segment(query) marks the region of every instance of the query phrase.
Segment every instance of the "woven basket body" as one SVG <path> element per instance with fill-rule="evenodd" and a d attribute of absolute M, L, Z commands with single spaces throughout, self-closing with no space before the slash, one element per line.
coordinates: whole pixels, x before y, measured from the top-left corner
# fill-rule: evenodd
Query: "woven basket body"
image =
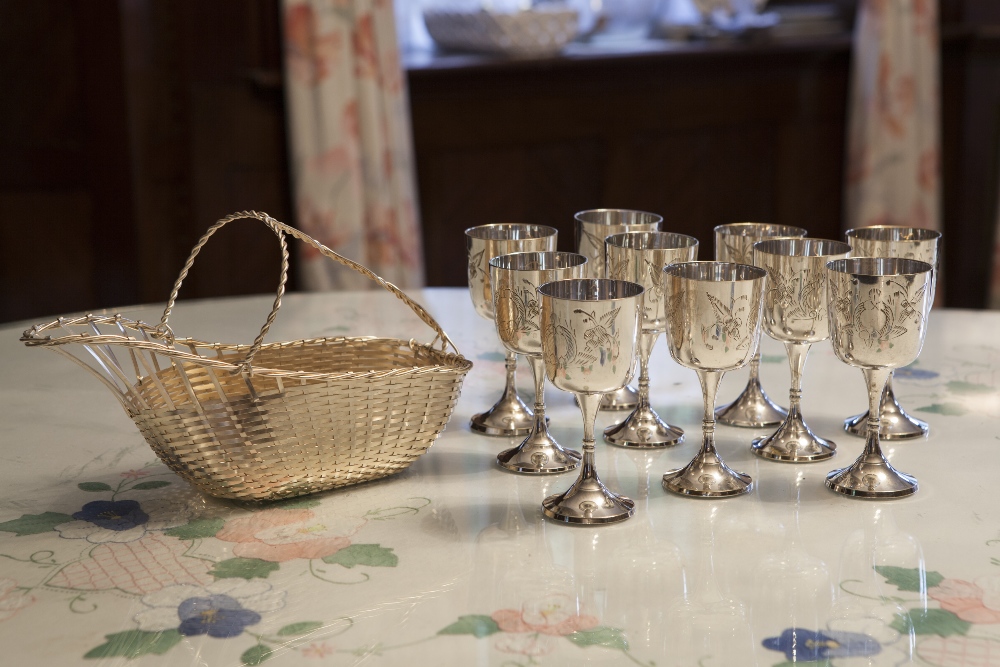
<path fill-rule="evenodd" d="M 446 426 L 471 363 L 456 352 L 446 352 L 445 344 L 453 346 L 431 317 L 443 349 L 411 341 L 368 337 L 338 337 L 265 344 L 261 342 L 280 303 L 281 287 L 269 320 L 252 347 L 178 339 L 164 326 L 179 287 L 200 247 L 218 227 L 242 216 L 263 219 L 278 233 L 286 259 L 283 264 L 282 287 L 288 269 L 284 234 L 305 237 L 299 231 L 257 214 L 238 214 L 217 223 L 199 243 L 178 281 L 159 328 L 118 317 L 91 316 L 60 320 L 28 330 L 22 339 L 28 346 L 45 346 L 64 354 L 97 375 L 113 391 L 156 454 L 174 471 L 211 496 L 245 500 L 272 500 L 369 481 L 403 470 L 426 450 Z M 426 321 L 430 316 L 403 295 L 402 299 Z M 56 339 L 40 334 L 56 329 L 66 334 Z M 306 237 L 326 254 L 336 254 Z"/>

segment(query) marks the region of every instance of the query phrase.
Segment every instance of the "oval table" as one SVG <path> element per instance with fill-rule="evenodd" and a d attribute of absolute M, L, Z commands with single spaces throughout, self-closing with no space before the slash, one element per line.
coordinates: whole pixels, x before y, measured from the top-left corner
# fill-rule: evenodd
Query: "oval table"
<path fill-rule="evenodd" d="M 748 444 L 764 431 L 718 428 L 719 449 L 731 467 L 751 473 L 758 486 L 749 496 L 712 501 L 669 495 L 660 486 L 660 475 L 689 461 L 700 438 L 701 398 L 695 374 L 674 364 L 661 343 L 651 362 L 652 400 L 657 412 L 689 433 L 683 445 L 663 450 L 629 450 L 598 444 L 598 468 L 609 486 L 637 500 L 636 515 L 622 524 L 593 527 L 566 526 L 542 518 L 540 500 L 569 486 L 576 473 L 534 478 L 503 471 L 494 456 L 516 442 L 470 433 L 469 418 L 494 400 L 503 386 L 504 358 L 489 322 L 476 317 L 465 289 L 414 290 L 474 365 L 448 428 L 430 450 L 405 472 L 380 481 L 260 507 L 216 500 L 195 491 L 158 461 L 107 389 L 63 358 L 18 342 L 24 323 L 0 328 L 0 453 L 0 663 L 12 665 L 555 665 L 578 664 L 713 667 L 790 664 L 1000 666 L 1000 371 L 999 314 L 935 310 L 920 361 L 896 373 L 896 393 L 904 406 L 932 424 L 929 439 L 883 444 L 892 465 L 919 478 L 920 491 L 909 500 L 870 502 L 837 496 L 822 485 L 827 471 L 853 461 L 864 443 L 842 432 L 842 419 L 866 409 L 861 372 L 836 360 L 828 343 L 815 346 L 804 380 L 803 411 L 811 427 L 840 447 L 832 462 L 793 466 L 754 458 Z M 338 335 L 381 335 L 430 341 L 428 330 L 387 293 L 288 294 L 269 340 Z M 208 340 L 250 342 L 273 297 L 181 302 L 171 322 L 176 332 Z M 572 397 L 548 387 L 551 432 L 564 444 L 579 448 L 583 427 Z M 789 377 L 782 347 L 764 338 L 762 380 L 771 396 L 784 397 Z M 730 400 L 745 382 L 745 370 L 726 377 L 718 401 Z M 157 322 L 160 307 L 122 309 L 129 317 Z M 102 516 L 110 508 L 129 517 L 112 525 Z M 600 413 L 599 429 L 624 415 Z M 522 364 L 521 391 L 528 394 L 527 366 Z"/>

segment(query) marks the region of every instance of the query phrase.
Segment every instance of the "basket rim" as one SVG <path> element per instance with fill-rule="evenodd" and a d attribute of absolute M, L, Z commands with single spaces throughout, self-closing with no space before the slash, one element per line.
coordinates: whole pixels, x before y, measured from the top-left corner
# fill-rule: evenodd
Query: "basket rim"
<path fill-rule="evenodd" d="M 252 345 L 202 341 L 194 338 L 175 338 L 170 334 L 141 321 L 132 320 L 121 315 L 100 316 L 89 314 L 75 318 L 61 318 L 45 324 L 34 326 L 24 332 L 20 340 L 29 347 L 56 347 L 70 344 L 116 346 L 146 350 L 200 365 L 228 371 L 237 374 L 244 370 L 242 365 L 177 348 L 162 341 L 171 339 L 174 344 L 220 351 L 247 351 Z M 250 366 L 248 375 L 308 380 L 376 379 L 415 374 L 456 372 L 464 376 L 474 364 L 459 352 L 451 353 L 412 339 L 372 336 L 337 336 L 309 338 L 265 343 L 259 347 L 261 351 L 308 345 L 345 343 L 358 341 L 387 342 L 415 351 L 419 349 L 441 360 L 440 364 L 416 366 L 386 370 L 350 371 L 327 373 L 270 368 L 262 366 Z M 119 325 L 120 330 L 131 329 L 143 334 L 143 340 L 126 335 L 82 333 L 54 337 L 40 335 L 45 331 L 57 327 L 91 324 Z"/>

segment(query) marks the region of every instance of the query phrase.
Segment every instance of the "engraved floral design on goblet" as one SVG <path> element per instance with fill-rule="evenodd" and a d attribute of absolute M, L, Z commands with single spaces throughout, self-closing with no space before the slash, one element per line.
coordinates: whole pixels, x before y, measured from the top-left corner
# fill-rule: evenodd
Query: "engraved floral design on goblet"
<path fill-rule="evenodd" d="M 477 314 L 486 319 L 495 320 L 494 301 L 488 262 L 496 256 L 519 252 L 542 251 L 555 251 L 558 231 L 549 226 L 513 223 L 476 226 L 465 230 L 468 255 L 468 271 L 470 295 Z M 506 384 L 500 399 L 487 411 L 473 416 L 470 426 L 473 431 L 487 435 L 509 437 L 527 435 L 533 430 L 534 414 L 517 395 L 515 381 L 517 360 L 516 353 L 507 350 L 505 361 L 506 371 Z"/>
<path fill-rule="evenodd" d="M 710 350 L 715 348 L 707 341 L 712 340 L 722 343 L 727 352 L 731 342 L 736 341 L 735 349 L 745 349 L 749 344 L 749 339 L 742 336 L 741 329 L 745 322 L 738 316 L 746 310 L 746 305 L 739 302 L 748 300 L 746 294 L 736 298 L 731 298 L 728 306 L 712 294 L 705 293 L 714 310 L 714 322 L 702 326 L 702 337 L 706 347 Z"/>
<path fill-rule="evenodd" d="M 933 303 L 937 275 L 939 270 L 941 233 L 931 229 L 889 225 L 877 225 L 849 230 L 846 233 L 847 242 L 852 246 L 851 257 L 896 257 L 923 261 L 933 266 L 929 296 Z M 893 375 L 890 375 L 880 404 L 882 439 L 891 440 L 918 438 L 926 435 L 930 430 L 926 423 L 908 414 L 896 399 L 893 384 Z M 868 416 L 866 412 L 845 420 L 845 430 L 854 435 L 866 437 Z"/>
<path fill-rule="evenodd" d="M 623 421 L 604 430 L 606 442 L 623 447 L 664 447 L 678 444 L 683 441 L 684 433 L 681 428 L 665 423 L 651 407 L 649 399 L 649 357 L 657 340 L 666 327 L 662 273 L 663 268 L 671 263 L 695 260 L 699 241 L 690 236 L 664 232 L 629 232 L 609 236 L 605 241 L 608 267 L 612 274 L 644 286 L 641 329 L 639 336 L 639 389 L 637 406 Z"/>
<path fill-rule="evenodd" d="M 505 287 L 495 290 L 495 299 L 496 303 L 506 302 L 513 311 L 511 318 L 497 318 L 497 327 L 502 339 L 517 339 L 523 336 L 539 330 L 538 319 L 540 312 L 540 306 L 536 296 L 537 286 L 533 284 L 527 279 L 522 278 L 520 287 Z"/>
<path fill-rule="evenodd" d="M 634 501 L 609 490 L 600 479 L 595 468 L 594 423 L 602 395 L 625 386 L 633 367 L 643 290 L 641 285 L 624 281 L 584 279 L 555 281 L 539 286 L 538 293 L 542 302 L 542 345 L 547 377 L 557 388 L 574 393 L 580 406 L 584 424 L 583 461 L 579 478 L 567 491 L 547 497 L 542 504 L 544 515 L 557 521 L 585 524 L 611 523 L 627 519 L 634 511 Z"/>
<path fill-rule="evenodd" d="M 525 355 L 531 365 L 535 388 L 534 421 L 532 430 L 517 447 L 503 451 L 497 457 L 498 465 L 510 471 L 529 474 L 545 474 L 562 472 L 574 469 L 580 465 L 581 456 L 579 452 L 563 448 L 549 433 L 546 426 L 544 393 L 545 367 L 542 357 L 541 305 L 536 286 L 553 280 L 582 277 L 588 259 L 579 254 L 554 252 L 531 252 L 499 256 L 490 261 L 490 271 L 494 297 L 494 306 L 497 329 L 502 342 L 509 351 Z"/>
<path fill-rule="evenodd" d="M 869 412 L 867 437 L 863 453 L 850 467 L 830 472 L 825 483 L 831 490 L 848 496 L 876 499 L 888 499 L 908 496 L 918 491 L 917 479 L 897 471 L 885 460 L 880 447 L 881 411 L 878 407 L 892 369 L 912 363 L 918 357 L 926 335 L 926 318 L 931 305 L 932 267 L 929 263 L 899 258 L 852 258 L 832 261 L 828 265 L 831 338 L 836 355 L 843 361 L 862 370 L 868 392 Z"/>
<path fill-rule="evenodd" d="M 670 265 L 664 268 L 663 288 L 667 303 L 667 339 L 671 356 L 680 364 L 697 372 L 703 393 L 704 409 L 702 447 L 688 466 L 663 474 L 663 488 L 674 493 L 699 497 L 727 497 L 749 493 L 754 485 L 750 476 L 730 469 L 722 460 L 715 447 L 715 400 L 719 383 L 725 372 L 744 366 L 749 360 L 760 336 L 760 313 L 766 274 L 763 269 L 742 264 L 711 262 L 691 262 Z M 720 311 L 719 304 L 730 304 Z"/>
<path fill-rule="evenodd" d="M 626 209 L 594 209 L 577 212 L 574 217 L 577 251 L 588 258 L 587 277 L 597 279 L 605 278 L 623 280 L 621 271 L 627 271 L 626 267 L 617 267 L 613 268 L 606 263 L 605 239 L 611 235 L 629 232 L 654 232 L 659 230 L 663 217 L 655 213 Z M 602 399 L 601 410 L 632 410 L 638 403 L 639 399 L 637 390 L 630 386 L 626 386 Z"/>
<path fill-rule="evenodd" d="M 750 375 L 747 384 L 735 401 L 716 410 L 716 417 L 720 423 L 734 426 L 758 428 L 779 425 L 787 415 L 787 411 L 773 402 L 764 391 L 760 383 L 759 374 L 760 353 L 755 349 L 750 364 Z M 755 243 L 767 239 L 785 237 L 802 237 L 807 235 L 806 230 L 798 227 L 756 222 L 741 222 L 715 226 L 715 261 L 753 265 L 753 247 Z"/>
<path fill-rule="evenodd" d="M 800 238 L 763 241 L 755 244 L 754 263 L 768 272 L 768 287 L 764 296 L 763 329 L 769 336 L 785 345 L 791 373 L 788 414 L 773 434 L 753 441 L 751 449 L 755 455 L 774 460 L 796 463 L 813 462 L 828 459 L 836 454 L 836 444 L 818 436 L 806 424 L 801 412 L 801 378 L 811 345 L 830 336 L 827 312 L 827 280 L 825 264 L 833 259 L 846 258 L 851 246 L 838 241 Z"/>

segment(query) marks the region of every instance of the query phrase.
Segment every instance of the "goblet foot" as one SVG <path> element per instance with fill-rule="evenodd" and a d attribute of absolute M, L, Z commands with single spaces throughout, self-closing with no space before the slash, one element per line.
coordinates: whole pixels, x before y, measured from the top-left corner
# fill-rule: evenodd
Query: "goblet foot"
<path fill-rule="evenodd" d="M 751 451 L 762 458 L 794 463 L 814 462 L 828 459 L 836 455 L 836 446 L 834 442 L 816 436 L 804 422 L 799 413 L 786 419 L 772 435 L 752 440 Z"/>
<path fill-rule="evenodd" d="M 900 440 L 920 438 L 928 435 L 929 431 L 928 424 L 909 415 L 903 409 L 891 394 L 881 403 L 881 423 L 879 435 L 881 440 Z M 865 413 L 845 420 L 845 431 L 853 435 L 866 438 L 869 413 Z"/>
<path fill-rule="evenodd" d="M 505 392 L 499 401 L 487 411 L 473 416 L 470 425 L 472 431 L 491 436 L 506 437 L 526 436 L 532 431 L 534 421 L 533 413 L 521 399 L 514 392 Z"/>
<path fill-rule="evenodd" d="M 717 408 L 715 412 L 716 420 L 720 423 L 732 426 L 754 428 L 759 428 L 779 425 L 787 416 L 787 410 L 774 403 L 766 394 L 757 379 L 753 378 L 736 400 L 727 405 Z"/>
<path fill-rule="evenodd" d="M 681 428 L 668 424 L 661 419 L 651 407 L 646 405 L 638 407 L 621 423 L 608 427 L 604 432 L 604 438 L 608 443 L 619 446 L 637 448 L 653 448 L 666 447 L 682 443 L 684 438 L 684 432 Z"/>
<path fill-rule="evenodd" d="M 574 524 L 603 524 L 623 521 L 632 516 L 635 510 L 634 500 L 614 493 L 605 487 L 595 473 L 577 480 L 566 492 L 547 497 L 542 503 L 544 515 L 554 520 Z"/>
<path fill-rule="evenodd" d="M 600 405 L 600 410 L 632 410 L 639 404 L 638 391 L 631 386 L 627 385 L 618 390 L 604 395 Z"/>
<path fill-rule="evenodd" d="M 501 467 L 515 472 L 529 474 L 551 474 L 569 471 L 578 468 L 583 457 L 580 452 L 563 447 L 550 436 L 546 430 L 533 432 L 518 447 L 502 451 L 497 457 L 497 462 Z"/>
<path fill-rule="evenodd" d="M 747 474 L 730 469 L 715 453 L 702 451 L 684 468 L 666 472 L 661 481 L 665 490 L 682 495 L 711 498 L 736 496 L 751 492 L 753 488 L 752 478 Z"/>
<path fill-rule="evenodd" d="M 826 479 L 826 486 L 833 491 L 844 495 L 868 499 L 892 499 L 904 497 L 914 494 L 918 489 L 917 479 L 894 469 L 883 457 L 876 453 L 868 453 L 861 456 L 849 467 L 830 472 Z"/>

